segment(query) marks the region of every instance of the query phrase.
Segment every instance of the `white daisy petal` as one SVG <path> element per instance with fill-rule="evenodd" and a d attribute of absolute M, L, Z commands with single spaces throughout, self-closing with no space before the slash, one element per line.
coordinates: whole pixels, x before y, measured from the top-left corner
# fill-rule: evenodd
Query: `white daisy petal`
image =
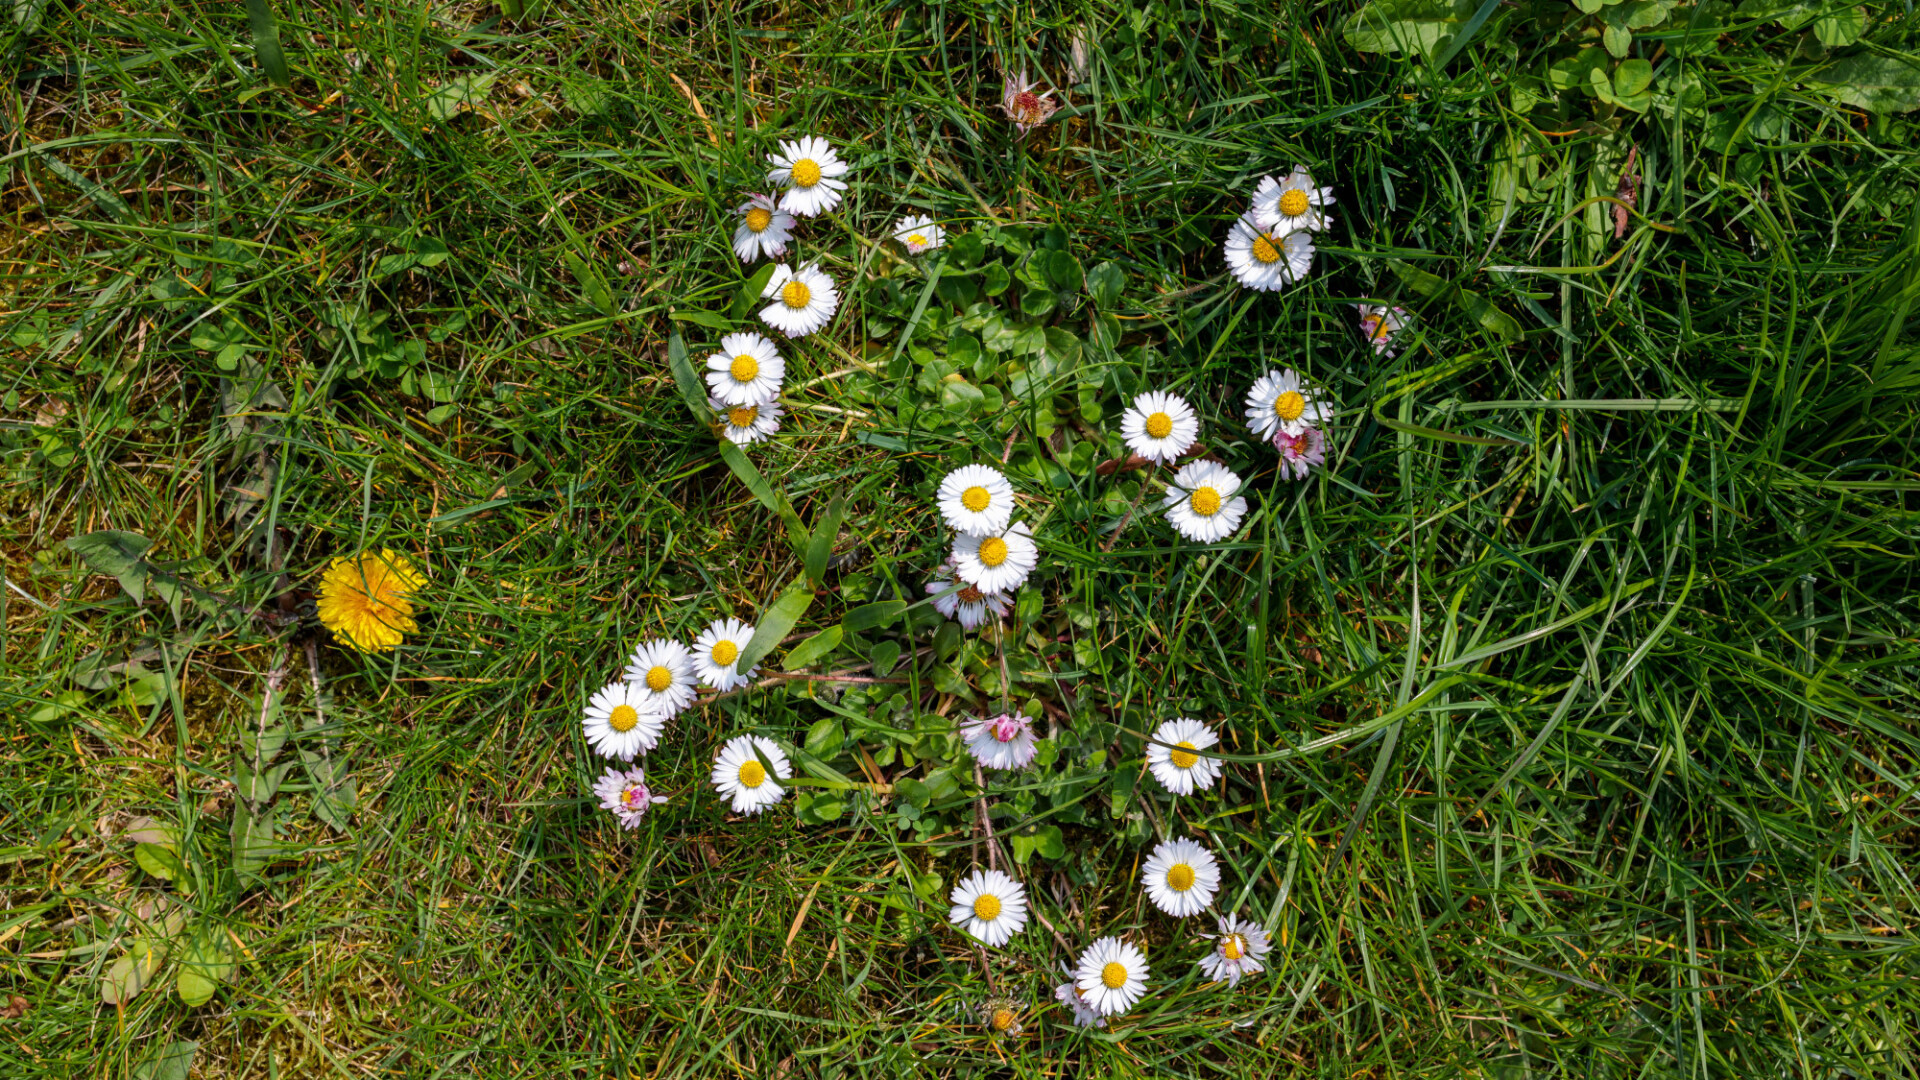
<path fill-rule="evenodd" d="M 1186 452 L 1199 435 L 1199 421 L 1190 405 L 1177 395 L 1155 391 L 1140 394 L 1122 415 L 1121 432 L 1131 453 L 1157 463 L 1171 462 Z"/>
<path fill-rule="evenodd" d="M 736 663 L 753 636 L 754 627 L 738 619 L 723 619 L 712 622 L 697 638 L 692 651 L 695 670 L 700 682 L 716 690 L 725 691 L 749 684 L 757 675 L 758 665 L 743 674 L 736 670 Z"/>
<path fill-rule="evenodd" d="M 1169 915 L 1186 917 L 1200 913 L 1210 904 L 1219 887 L 1221 879 L 1217 861 L 1211 852 L 1194 840 L 1184 838 L 1159 844 L 1143 865 L 1142 882 L 1154 904 Z"/>
<path fill-rule="evenodd" d="M 721 341 L 721 350 L 708 358 L 706 379 L 713 397 L 730 405 L 753 405 L 774 400 L 781 388 L 785 373 L 785 362 L 779 355 L 773 342 L 759 333 L 749 331 L 725 335 Z"/>
<path fill-rule="evenodd" d="M 919 255 L 942 246 L 944 242 L 944 229 L 930 218 L 922 215 L 904 217 L 896 226 L 893 235 L 895 240 L 902 244 L 910 255 Z"/>
<path fill-rule="evenodd" d="M 939 485 L 936 498 L 937 504 L 947 524 L 960 533 L 981 536 L 995 535 L 1006 530 L 1014 509 L 1014 491 L 1003 474 L 985 465 L 967 465 L 949 472 Z"/>
<path fill-rule="evenodd" d="M 967 933 L 990 947 L 999 948 L 1023 929 L 1027 920 L 1027 899 L 1023 885 L 1000 871 L 976 871 L 956 884 L 950 895 L 950 921 Z"/>
<path fill-rule="evenodd" d="M 838 306 L 839 295 L 833 281 L 814 263 L 807 263 L 797 269 L 779 263 L 762 296 L 775 302 L 759 311 L 760 319 L 792 339 L 813 333 L 827 326 Z"/>
<path fill-rule="evenodd" d="M 1088 1004 L 1086 997 L 1072 980 L 1057 986 L 1054 993 L 1055 999 L 1070 1009 L 1075 1027 L 1106 1027 L 1106 1020 Z"/>
<path fill-rule="evenodd" d="M 1330 227 L 1333 218 L 1324 210 L 1334 202 L 1330 188 L 1315 187 L 1311 174 L 1297 166 L 1284 178 L 1277 181 L 1272 176 L 1264 177 L 1255 192 L 1249 214 L 1258 226 L 1277 237 L 1297 231 L 1321 231 Z"/>
<path fill-rule="evenodd" d="M 982 536 L 962 534 L 956 537 L 950 560 L 961 579 L 987 593 L 1007 593 L 1024 583 L 1038 562 L 1038 550 L 1025 523 L 1015 522 L 1000 533 Z"/>
<path fill-rule="evenodd" d="M 1230 228 L 1224 248 L 1224 257 L 1233 276 L 1245 287 L 1258 291 L 1276 291 L 1304 277 L 1310 268 L 1314 249 L 1310 235 L 1304 231 L 1280 235 L 1263 230 L 1249 215 L 1242 215 Z"/>
<path fill-rule="evenodd" d="M 1153 734 L 1153 742 L 1146 748 L 1146 759 L 1153 776 L 1173 794 L 1184 796 L 1211 786 L 1221 773 L 1218 760 L 1190 752 L 1209 749 L 1218 743 L 1218 736 L 1203 723 L 1186 717 L 1164 722 Z"/>
<path fill-rule="evenodd" d="M 766 175 L 769 183 L 786 187 L 779 204 L 782 209 L 798 217 L 808 217 L 833 209 L 840 201 L 847 184 L 839 178 L 849 169 L 823 137 L 807 137 L 797 142 L 781 141 L 781 153 L 769 155 L 770 169 Z"/>
<path fill-rule="evenodd" d="M 627 681 L 648 708 L 675 715 L 692 702 L 696 690 L 691 655 L 687 647 L 679 642 L 665 639 L 655 639 L 638 646 L 626 670 Z"/>
<path fill-rule="evenodd" d="M 1292 369 L 1270 371 L 1252 385 L 1246 399 L 1248 428 L 1257 436 L 1270 439 L 1277 431 L 1296 436 L 1309 427 L 1322 425 L 1329 417 L 1329 408 L 1301 380 Z"/>
<path fill-rule="evenodd" d="M 780 418 L 784 411 L 777 400 L 745 405 L 730 405 L 717 398 L 709 398 L 709 406 L 714 410 L 723 435 L 731 442 L 743 446 L 765 441 L 781 428 Z"/>
<path fill-rule="evenodd" d="M 1090 1009 L 1099 1016 L 1115 1016 L 1127 1012 L 1144 994 L 1149 971 L 1144 955 L 1133 945 L 1115 937 L 1104 937 L 1095 941 L 1081 956 L 1075 972 L 1075 984 Z"/>
<path fill-rule="evenodd" d="M 1234 495 L 1242 483 L 1237 476 L 1218 463 L 1203 460 L 1190 463 L 1182 468 L 1169 486 L 1164 505 L 1169 522 L 1186 538 L 1202 543 L 1215 543 L 1230 537 L 1238 528 L 1247 510 L 1246 499 Z"/>
<path fill-rule="evenodd" d="M 733 235 L 732 247 L 742 262 L 750 262 L 762 256 L 779 256 L 785 253 L 795 222 L 791 214 L 779 208 L 776 202 L 768 195 L 754 194 L 735 211 L 742 218 Z"/>
<path fill-rule="evenodd" d="M 1227 981 L 1230 987 L 1236 987 L 1242 977 L 1262 971 L 1265 967 L 1261 959 L 1271 948 L 1269 936 L 1264 928 L 1256 922 L 1230 915 L 1218 919 L 1219 935 L 1201 935 L 1212 938 L 1215 943 L 1211 951 L 1198 962 L 1210 981 Z"/>
<path fill-rule="evenodd" d="M 594 694 L 586 708 L 583 720 L 584 735 L 595 751 L 601 755 L 627 761 L 649 752 L 656 744 L 671 713 L 655 700 L 650 700 L 644 689 L 629 682 L 618 682 L 603 688 Z"/>
<path fill-rule="evenodd" d="M 790 761 L 780 747 L 770 740 L 756 736 L 739 736 L 726 743 L 718 754 L 710 776 L 711 782 L 721 795 L 731 800 L 731 809 L 738 814 L 758 814 L 783 799 L 785 790 L 777 781 L 791 779 L 792 773 Z"/>

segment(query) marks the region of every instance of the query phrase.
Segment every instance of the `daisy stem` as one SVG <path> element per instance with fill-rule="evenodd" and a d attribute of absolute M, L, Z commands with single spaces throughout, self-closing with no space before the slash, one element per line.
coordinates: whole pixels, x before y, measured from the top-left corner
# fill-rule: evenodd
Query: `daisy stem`
<path fill-rule="evenodd" d="M 981 766 L 976 761 L 974 768 L 976 783 L 980 791 L 976 804 L 979 823 L 985 835 L 989 868 L 997 871 L 999 867 L 997 838 L 990 821 L 989 807 L 986 796 L 986 786 Z"/>
<path fill-rule="evenodd" d="M 1109 552 L 1131 520 L 1146 495 L 1154 471 L 1157 467 L 1157 463 L 1149 463 L 1146 472 L 1142 477 L 1139 492 L 1127 511 L 1102 546 L 1102 553 Z"/>

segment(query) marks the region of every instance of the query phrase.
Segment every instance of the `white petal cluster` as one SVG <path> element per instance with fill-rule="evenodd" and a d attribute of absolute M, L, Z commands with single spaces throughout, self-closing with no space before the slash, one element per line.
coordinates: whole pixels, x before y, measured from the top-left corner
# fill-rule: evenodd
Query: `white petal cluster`
<path fill-rule="evenodd" d="M 957 884 L 950 894 L 950 922 L 989 947 L 999 948 L 1023 929 L 1027 921 L 1027 900 L 1024 886 L 999 870 L 976 871 Z"/>
<path fill-rule="evenodd" d="M 1122 415 L 1121 429 L 1124 440 L 1132 453 L 1153 463 L 1170 463 L 1185 453 L 1198 437 L 1199 421 L 1192 407 L 1181 397 L 1167 392 L 1153 391 L 1139 395 Z"/>
<path fill-rule="evenodd" d="M 1183 537 L 1201 543 L 1215 543 L 1230 537 L 1238 528 L 1247 510 L 1247 500 L 1235 494 L 1241 486 L 1241 480 L 1223 465 L 1207 460 L 1199 460 L 1182 467 L 1169 486 L 1164 505 L 1168 520 Z"/>
<path fill-rule="evenodd" d="M 1075 983 L 1089 1009 L 1099 1016 L 1108 1017 L 1124 1014 L 1144 995 L 1149 969 L 1143 954 L 1132 944 L 1114 936 L 1097 939 L 1082 955 L 1075 972 Z"/>
<path fill-rule="evenodd" d="M 792 769 L 788 757 L 776 743 L 758 736 L 744 735 L 730 740 L 719 752 L 710 776 L 711 783 L 722 796 L 730 800 L 732 810 L 739 814 L 757 814 L 776 804 L 783 798 L 785 790 L 778 781 L 792 779 Z"/>
<path fill-rule="evenodd" d="M 849 169 L 826 140 L 817 136 L 808 136 L 795 141 L 780 141 L 780 153 L 769 155 L 770 168 L 766 175 L 768 183 L 786 188 L 779 207 L 797 217 L 809 217 L 831 210 L 838 205 L 847 186 L 841 178 Z"/>
<path fill-rule="evenodd" d="M 777 265 L 763 292 L 763 298 L 774 301 L 758 313 L 762 320 L 791 339 L 817 332 L 827 326 L 839 305 L 839 295 L 832 279 L 812 261 L 795 269 L 786 264 Z"/>
<path fill-rule="evenodd" d="M 691 704 L 696 690 L 691 652 L 685 644 L 669 639 L 653 639 L 637 647 L 626 669 L 626 680 L 646 708 L 673 716 Z"/>
<path fill-rule="evenodd" d="M 1210 904 L 1219 887 L 1221 879 L 1218 863 L 1214 855 L 1196 841 L 1186 838 L 1159 843 L 1143 865 L 1142 882 L 1151 901 L 1163 911 L 1175 917 L 1187 917 L 1200 913 Z"/>
<path fill-rule="evenodd" d="M 912 255 L 920 255 L 944 245 L 945 230 L 928 216 L 914 215 L 903 218 L 895 227 L 893 237 Z"/>
<path fill-rule="evenodd" d="M 1259 923 L 1229 915 L 1218 919 L 1219 935 L 1212 936 L 1213 948 L 1197 962 L 1210 981 L 1226 981 L 1230 988 L 1235 988 L 1242 977 L 1259 972 L 1265 968 L 1261 959 L 1270 949 L 1269 935 Z"/>
<path fill-rule="evenodd" d="M 1165 722 L 1156 729 L 1146 751 L 1146 762 L 1155 779 L 1175 795 L 1185 796 L 1212 785 L 1221 773 L 1218 761 L 1195 752 L 1209 749 L 1219 742 L 1218 736 L 1202 722 L 1185 717 Z"/>
<path fill-rule="evenodd" d="M 1264 176 L 1257 187 L 1248 210 L 1231 225 L 1223 252 L 1231 274 L 1245 287 L 1259 291 L 1276 291 L 1301 280 L 1311 271 L 1314 248 L 1312 233 L 1326 229 L 1332 222 L 1325 208 L 1334 202 L 1330 187 L 1316 187 L 1309 172 L 1297 167 L 1282 180 Z"/>

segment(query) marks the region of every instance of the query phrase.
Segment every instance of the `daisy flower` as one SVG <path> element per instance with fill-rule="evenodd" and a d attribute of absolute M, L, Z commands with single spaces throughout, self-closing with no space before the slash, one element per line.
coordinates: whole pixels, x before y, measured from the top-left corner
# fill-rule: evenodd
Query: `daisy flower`
<path fill-rule="evenodd" d="M 1143 954 L 1134 946 L 1116 937 L 1104 937 L 1097 940 L 1081 955 L 1075 975 L 1075 984 L 1084 996 L 1091 1011 L 1103 1017 L 1124 1014 L 1143 996 L 1149 971 Z"/>
<path fill-rule="evenodd" d="M 1106 1027 L 1106 1020 L 1088 1004 L 1085 994 L 1078 987 L 1072 979 L 1055 988 L 1054 995 L 1057 1000 L 1071 1010 L 1074 1024 L 1078 1027 Z"/>
<path fill-rule="evenodd" d="M 707 361 L 708 373 L 706 377 L 713 397 L 730 405 L 756 404 L 774 399 L 780 391 L 786 367 L 772 341 L 758 333 L 749 331 L 724 336 L 721 341 L 721 351 L 710 356 Z"/>
<path fill-rule="evenodd" d="M 1230 914 L 1218 920 L 1219 936 L 1201 935 L 1215 940 L 1215 947 L 1198 962 L 1210 981 L 1227 981 L 1230 987 L 1236 987 L 1241 977 L 1261 972 L 1265 967 L 1260 960 L 1270 949 L 1269 935 L 1260 924 Z"/>
<path fill-rule="evenodd" d="M 760 319 L 791 338 L 804 336 L 825 328 L 837 308 L 839 297 L 833 282 L 815 263 L 806 263 L 796 270 L 785 264 L 778 264 L 763 293 L 763 298 L 777 301 L 760 310 Z"/>
<path fill-rule="evenodd" d="M 1304 169 L 1296 166 L 1284 179 L 1277 181 L 1270 176 L 1263 178 L 1252 199 L 1250 214 L 1259 226 L 1277 236 L 1299 231 L 1319 231 L 1330 227 L 1332 217 L 1323 209 L 1334 202 L 1331 187 L 1315 187 L 1312 176 Z"/>
<path fill-rule="evenodd" d="M 769 195 L 753 194 L 735 211 L 741 216 L 741 222 L 734 232 L 732 244 L 734 251 L 743 262 L 750 262 L 761 256 L 779 256 L 785 253 L 795 222 L 793 215 L 780 208 Z"/>
<path fill-rule="evenodd" d="M 967 465 L 952 471 L 943 478 L 937 490 L 937 504 L 947 524 L 962 534 L 984 536 L 1005 532 L 1013 511 L 1013 489 L 1002 473 L 985 465 Z"/>
<path fill-rule="evenodd" d="M 404 635 L 416 629 L 411 598 L 427 581 L 400 552 L 384 548 L 378 553 L 367 552 L 352 558 L 334 558 L 324 574 L 318 590 L 318 615 L 322 624 L 347 646 L 361 652 L 389 652 L 402 642 Z"/>
<path fill-rule="evenodd" d="M 959 732 L 966 742 L 968 750 L 983 767 L 996 770 L 1024 769 L 1033 759 L 1037 749 L 1030 718 L 1017 714 L 1004 714 L 993 718 L 982 717 L 960 725 Z"/>
<path fill-rule="evenodd" d="M 1168 520 L 1182 536 L 1199 543 L 1214 543 L 1231 536 L 1238 528 L 1247 510 L 1247 500 L 1234 494 L 1242 483 L 1235 474 L 1216 462 L 1201 460 L 1192 462 L 1180 469 L 1169 487 L 1164 504 Z"/>
<path fill-rule="evenodd" d="M 656 638 L 637 647 L 626 669 L 626 678 L 640 696 L 644 708 L 673 714 L 685 708 L 692 702 L 695 691 L 692 657 L 686 646 L 676 641 Z"/>
<path fill-rule="evenodd" d="M 750 683 L 758 671 L 758 665 L 744 673 L 737 672 L 735 664 L 754 634 L 754 627 L 738 619 L 722 619 L 713 621 L 696 639 L 693 648 L 693 663 L 696 674 L 701 682 L 719 691 L 727 691 Z"/>
<path fill-rule="evenodd" d="M 777 781 L 791 779 L 792 771 L 789 760 L 779 746 L 770 740 L 756 736 L 744 735 L 731 740 L 723 746 L 715 761 L 710 779 L 721 795 L 730 799 L 733 812 L 740 814 L 756 814 L 779 802 L 785 791 Z M 770 774 L 767 764 L 773 766 Z"/>
<path fill-rule="evenodd" d="M 602 808 L 612 812 L 623 827 L 630 830 L 637 827 L 650 805 L 667 802 L 665 797 L 653 795 L 645 783 L 643 768 L 636 767 L 626 771 L 608 768 L 594 786 L 594 793 L 599 799 Z"/>
<path fill-rule="evenodd" d="M 1304 277 L 1310 269 L 1314 249 L 1310 235 L 1304 231 L 1282 234 L 1271 233 L 1257 225 L 1249 214 L 1237 219 L 1230 228 L 1224 249 L 1224 257 L 1234 277 L 1245 287 L 1258 291 L 1276 291 Z"/>
<path fill-rule="evenodd" d="M 769 183 L 788 186 L 779 203 L 780 208 L 797 217 L 810 217 L 832 209 L 840 202 L 846 183 L 838 178 L 849 170 L 823 137 L 809 136 L 796 141 L 780 141 L 781 153 L 768 155 L 772 167 L 766 175 Z"/>
<path fill-rule="evenodd" d="M 900 221 L 894 232 L 894 238 L 904 246 L 910 255 L 919 255 L 942 246 L 944 242 L 944 229 L 927 216 L 908 216 Z"/>
<path fill-rule="evenodd" d="M 1040 82 L 1026 82 L 1026 72 L 1022 69 L 1017 78 L 1011 73 L 1005 74 L 1001 107 L 1023 137 L 1048 120 L 1059 107 L 1051 98 L 1052 90 L 1036 94 L 1034 90 Z"/>
<path fill-rule="evenodd" d="M 1377 357 L 1392 357 L 1395 353 L 1392 340 L 1406 325 L 1407 313 L 1403 307 L 1378 305 L 1354 304 L 1358 317 L 1360 332 L 1369 341 Z"/>
<path fill-rule="evenodd" d="M 584 736 L 595 751 L 603 756 L 630 761 L 636 756 L 648 753 L 656 744 L 669 717 L 667 712 L 645 700 L 644 689 L 628 682 L 616 682 L 601 689 L 590 700 L 583 719 Z"/>
<path fill-rule="evenodd" d="M 1152 735 L 1154 742 L 1147 747 L 1146 759 L 1153 776 L 1174 795 L 1190 795 L 1196 790 L 1211 786 L 1220 773 L 1219 761 L 1193 752 L 1212 747 L 1218 743 L 1218 737 L 1204 723 L 1187 718 L 1180 718 L 1162 723 Z"/>
<path fill-rule="evenodd" d="M 932 604 L 942 616 L 957 620 L 964 629 L 971 630 L 987 620 L 990 616 L 997 619 L 1006 615 L 1010 609 L 1009 599 L 1005 594 L 984 592 L 974 586 L 959 581 L 947 564 L 943 564 L 937 569 L 935 578 L 926 585 L 926 591 L 933 596 Z M 960 586 L 957 592 L 953 590 L 956 585 Z"/>
<path fill-rule="evenodd" d="M 961 579 L 987 593 L 1005 593 L 1021 585 L 1037 564 L 1038 552 L 1026 523 L 1016 522 L 996 535 L 961 535 L 955 538 L 951 561 Z"/>
<path fill-rule="evenodd" d="M 1325 466 L 1325 437 L 1323 431 L 1308 426 L 1297 435 L 1289 435 L 1282 431 L 1276 431 L 1273 441 L 1280 456 L 1281 473 L 1291 479 L 1305 479 L 1313 468 Z"/>
<path fill-rule="evenodd" d="M 998 997 L 989 1000 L 982 1005 L 979 1012 L 982 1024 L 988 1028 L 991 1034 L 1001 1037 L 1011 1037 L 1020 1034 L 1023 1029 L 1020 1019 L 1019 1004 L 1010 998 Z"/>
<path fill-rule="evenodd" d="M 1268 372 L 1252 386 L 1246 398 L 1248 426 L 1253 433 L 1263 438 L 1271 438 L 1277 431 L 1296 436 L 1308 427 L 1322 424 L 1329 416 L 1326 407 L 1314 399 L 1293 369 Z"/>
<path fill-rule="evenodd" d="M 967 933 L 990 947 L 999 948 L 1023 929 L 1027 919 L 1027 900 L 1023 885 L 998 870 L 981 871 L 977 870 L 958 882 L 950 894 L 950 921 Z"/>
<path fill-rule="evenodd" d="M 1150 899 L 1164 912 L 1177 917 L 1187 917 L 1203 911 L 1212 900 L 1220 884 L 1220 875 L 1216 858 L 1195 840 L 1183 838 L 1159 843 L 1144 864 L 1142 880 Z"/>
<path fill-rule="evenodd" d="M 1164 463 L 1173 461 L 1193 444 L 1199 432 L 1199 422 L 1192 408 L 1181 398 L 1170 393 L 1154 391 L 1138 396 L 1121 417 L 1122 434 L 1131 452 L 1150 461 Z"/>
<path fill-rule="evenodd" d="M 767 439 L 781 427 L 779 418 L 784 410 L 776 399 L 754 404 L 731 405 L 716 398 L 709 398 L 709 405 L 718 415 L 724 437 L 738 445 L 750 445 Z"/>

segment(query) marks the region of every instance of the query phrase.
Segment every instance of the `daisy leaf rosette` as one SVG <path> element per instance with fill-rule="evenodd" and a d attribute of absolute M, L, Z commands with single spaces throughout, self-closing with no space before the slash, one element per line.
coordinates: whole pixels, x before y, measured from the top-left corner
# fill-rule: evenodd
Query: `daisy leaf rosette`
<path fill-rule="evenodd" d="M 770 168 L 766 175 L 770 184 L 787 187 L 779 202 L 781 208 L 797 217 L 810 217 L 833 209 L 840 202 L 847 183 L 840 179 L 849 169 L 825 138 L 808 135 L 796 141 L 781 141 L 779 153 L 769 155 Z"/>
<path fill-rule="evenodd" d="M 1010 483 L 1002 473 L 990 467 L 976 464 L 963 466 L 948 473 L 939 484 L 935 500 L 946 523 L 960 533 L 978 536 L 994 535 L 1004 531 L 1010 523 L 1014 509 L 1014 492 Z"/>
<path fill-rule="evenodd" d="M 1253 196 L 1249 213 L 1259 227 L 1276 236 L 1286 235 L 1296 231 L 1323 231 L 1331 226 L 1332 216 L 1324 209 L 1334 203 L 1331 187 L 1316 187 L 1309 171 L 1297 166 L 1285 177 L 1277 181 L 1271 176 L 1263 177 Z"/>
<path fill-rule="evenodd" d="M 734 813 L 749 815 L 757 814 L 780 802 L 786 792 L 780 781 L 792 780 L 792 765 L 782 749 L 772 741 L 758 736 L 742 735 L 727 742 L 717 756 L 709 779 L 719 793 L 729 800 Z"/>
<path fill-rule="evenodd" d="M 1121 420 L 1122 437 L 1133 454 L 1155 463 L 1170 463 L 1186 452 L 1194 443 L 1199 433 L 1199 421 L 1191 406 L 1179 396 L 1161 391 L 1152 391 L 1138 396 L 1123 414 Z"/>
<path fill-rule="evenodd" d="M 1165 497 L 1164 506 L 1169 522 L 1185 538 L 1201 543 L 1215 543 L 1230 537 L 1239 527 L 1249 506 L 1244 498 L 1236 495 L 1242 480 L 1219 463 L 1203 460 L 1187 464 L 1176 474 Z"/>
<path fill-rule="evenodd" d="M 1024 885 L 998 870 L 976 871 L 956 884 L 950 895 L 950 922 L 989 947 L 1000 948 L 1024 928 L 1027 920 L 1027 900 Z"/>
<path fill-rule="evenodd" d="M 1189 917 L 1203 911 L 1213 900 L 1221 881 L 1217 860 L 1210 851 L 1194 840 L 1184 838 L 1160 843 L 1145 862 L 1142 872 L 1142 882 L 1152 902 L 1163 911 L 1175 917 Z"/>
<path fill-rule="evenodd" d="M 1146 751 L 1146 761 L 1155 779 L 1171 793 L 1181 796 L 1192 795 L 1194 791 L 1210 787 L 1221 773 L 1218 761 L 1192 751 L 1209 749 L 1218 743 L 1218 736 L 1201 721 L 1183 717 L 1163 723 L 1155 731 Z"/>
<path fill-rule="evenodd" d="M 1306 429 L 1323 425 L 1329 417 L 1329 410 L 1304 383 L 1298 374 L 1291 369 L 1269 371 L 1252 385 L 1246 399 L 1248 428 L 1256 435 L 1264 439 L 1272 439 L 1277 432 L 1297 436 Z"/>
<path fill-rule="evenodd" d="M 1095 941 L 1081 956 L 1075 971 L 1075 983 L 1089 1008 L 1099 1016 L 1110 1017 L 1124 1014 L 1144 996 L 1149 969 L 1144 956 L 1133 944 L 1116 937 L 1104 937 Z"/>
<path fill-rule="evenodd" d="M 741 220 L 733 235 L 732 242 L 733 249 L 742 262 L 751 262 L 758 258 L 785 255 L 795 223 L 794 216 L 779 207 L 772 197 L 754 193 L 736 211 Z"/>
<path fill-rule="evenodd" d="M 954 541 L 951 562 L 961 579 L 987 593 L 1005 593 L 1022 585 L 1038 562 L 1038 551 L 1026 523 L 1016 522 L 997 535 L 959 535 Z"/>
<path fill-rule="evenodd" d="M 781 388 L 785 373 L 785 364 L 772 341 L 757 332 L 746 331 L 723 336 L 720 350 L 708 357 L 706 378 L 712 397 L 729 405 L 753 405 L 774 400 Z"/>
<path fill-rule="evenodd" d="M 763 298 L 775 301 L 759 311 L 759 318 L 791 339 L 806 336 L 827 326 L 838 306 L 839 295 L 831 278 L 811 262 L 796 269 L 786 264 L 778 264 L 763 291 Z"/>

